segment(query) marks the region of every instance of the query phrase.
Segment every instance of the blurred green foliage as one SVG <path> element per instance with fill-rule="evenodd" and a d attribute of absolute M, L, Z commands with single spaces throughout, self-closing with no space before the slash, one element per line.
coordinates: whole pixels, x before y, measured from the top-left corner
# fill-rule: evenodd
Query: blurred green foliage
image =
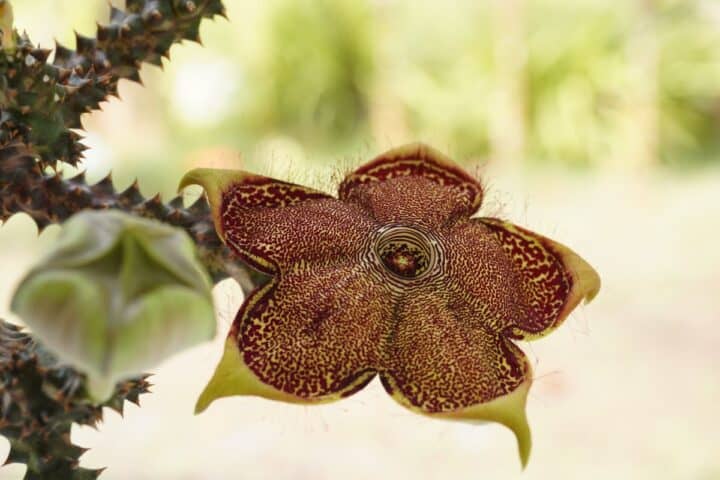
<path fill-rule="evenodd" d="M 664 162 L 674 164 L 692 162 L 720 162 L 720 2 L 676 2 L 660 12 L 660 36 L 662 48 L 659 79 L 661 90 L 661 158 Z"/>
<path fill-rule="evenodd" d="M 610 154 L 613 140 L 618 137 L 624 84 L 626 80 L 623 33 L 629 29 L 629 22 L 625 19 L 629 10 L 609 3 L 605 5 L 589 5 L 544 1 L 534 3 L 529 11 L 527 81 L 528 95 L 529 151 L 535 159 L 559 159 L 569 163 L 582 164 L 600 160 Z"/>
<path fill-rule="evenodd" d="M 197 153 L 219 147 L 242 154 L 247 168 L 283 155 L 311 162 L 331 162 L 348 154 L 356 156 L 411 140 L 426 141 L 460 159 L 492 157 L 494 150 L 492 128 L 497 112 L 498 64 L 496 45 L 506 40 L 502 16 L 497 16 L 498 1 L 414 2 L 355 0 L 269 0 L 265 2 L 227 0 L 229 19 L 202 26 L 204 48 L 188 46 L 176 48 L 164 74 L 149 68 L 142 73 L 147 89 L 130 89 L 123 104 L 128 112 L 142 112 L 136 124 L 113 133 L 107 149 L 118 159 L 130 159 L 138 173 L 148 159 L 174 161 L 184 157 L 183 167 L 204 162 Z M 626 2 L 551 0 L 515 1 L 525 43 L 516 55 L 525 56 L 521 76 L 524 98 L 518 99 L 524 113 L 524 157 L 528 162 L 587 166 L 633 162 L 633 144 L 646 142 L 656 163 L 676 165 L 720 163 L 720 5 L 716 0 L 634 0 Z M 65 25 L 52 24 L 52 34 L 61 36 L 105 16 L 103 0 L 92 1 L 92 8 L 68 8 L 89 3 L 70 0 L 60 13 L 52 0 L 22 0 L 16 9 L 17 23 L 28 21 L 30 32 L 42 11 L 59 13 Z"/>
<path fill-rule="evenodd" d="M 283 2 L 273 7 L 270 19 L 270 33 L 266 41 L 267 54 L 263 60 L 257 76 L 253 80 L 254 99 L 248 127 L 260 135 L 275 130 L 295 136 L 313 144 L 335 144 L 352 136 L 367 135 L 369 83 L 373 76 L 373 37 L 370 32 L 371 12 L 365 3 L 352 0 L 301 0 Z"/>
<path fill-rule="evenodd" d="M 380 89 L 397 95 L 411 137 L 435 144 L 442 149 L 448 149 L 458 158 L 485 156 L 490 152 L 490 122 L 492 94 L 492 74 L 493 70 L 491 20 L 487 2 L 461 2 L 463 9 L 449 9 L 441 2 L 427 2 L 417 11 L 417 6 L 399 5 L 380 13 L 389 17 L 381 42 L 391 46 L 385 55 L 385 68 L 396 70 L 384 79 L 393 85 Z"/>
<path fill-rule="evenodd" d="M 632 1 L 619 5 L 615 3 L 575 4 L 547 0 L 531 4 L 528 69 L 530 144 L 532 155 L 541 159 L 559 159 L 568 162 L 601 163 L 621 139 L 622 116 L 627 115 L 628 88 L 649 89 L 657 85 L 658 130 L 659 156 L 664 163 L 682 164 L 692 161 L 720 161 L 720 23 L 720 3 L 692 1 L 658 3 L 644 18 L 632 8 Z M 632 83 L 633 58 L 627 53 L 632 35 L 655 28 L 659 60 L 657 78 L 643 77 L 640 85 Z"/>

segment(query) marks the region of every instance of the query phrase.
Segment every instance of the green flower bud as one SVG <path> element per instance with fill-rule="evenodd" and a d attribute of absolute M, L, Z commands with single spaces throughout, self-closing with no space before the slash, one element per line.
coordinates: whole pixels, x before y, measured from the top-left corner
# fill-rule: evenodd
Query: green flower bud
<path fill-rule="evenodd" d="M 215 319 L 211 294 L 211 284 L 204 270 L 196 259 L 194 244 L 184 231 L 158 222 L 135 217 L 119 211 L 83 211 L 66 222 L 55 246 L 45 259 L 23 279 L 12 300 L 12 310 L 22 318 L 38 338 L 61 358 L 87 374 L 90 393 L 99 402 L 109 397 L 118 381 L 145 371 L 176 352 L 212 338 L 215 332 Z"/>

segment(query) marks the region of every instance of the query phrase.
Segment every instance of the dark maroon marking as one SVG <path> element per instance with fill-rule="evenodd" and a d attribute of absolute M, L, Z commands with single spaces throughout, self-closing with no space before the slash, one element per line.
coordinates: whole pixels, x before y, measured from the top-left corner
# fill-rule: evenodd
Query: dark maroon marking
<path fill-rule="evenodd" d="M 348 385 L 352 383 L 362 376 L 373 371 L 373 375 L 371 375 L 364 381 L 360 383 L 354 387 L 346 391 L 341 394 L 341 398 L 345 398 L 350 396 L 360 391 L 372 381 L 378 373 L 371 369 L 367 369 L 358 373 L 352 380 L 347 382 L 346 385 Z"/>
<path fill-rule="evenodd" d="M 367 179 L 357 178 L 363 174 L 373 178 L 377 181 L 384 181 L 391 178 L 406 176 L 414 176 L 427 178 L 441 185 L 463 189 L 468 197 L 471 204 L 482 198 L 483 190 L 479 182 L 459 167 L 444 163 L 439 163 L 433 155 L 420 148 L 405 154 L 391 157 L 380 156 L 375 160 L 361 167 L 351 174 L 342 182 L 339 188 L 339 198 L 343 200 L 349 198 L 350 194 L 354 187 L 368 182 Z"/>
<path fill-rule="evenodd" d="M 414 175 L 423 176 L 428 173 L 435 174 L 444 178 L 453 180 L 455 184 L 466 182 L 479 186 L 477 180 L 458 167 L 452 165 L 442 164 L 438 163 L 434 156 L 420 148 L 413 151 L 409 151 L 403 155 L 395 155 L 390 158 L 382 156 L 356 170 L 353 174 L 366 174 L 381 178 L 379 171 L 386 170 L 390 171 L 399 169 L 397 164 L 405 162 L 410 162 L 420 160 L 426 163 L 422 165 L 404 165 L 403 168 L 410 171 L 409 175 Z"/>
<path fill-rule="evenodd" d="M 329 195 L 286 182 L 259 177 L 249 177 L 230 187 L 222 196 L 221 213 L 222 236 L 234 228 L 239 228 L 243 226 L 232 222 L 232 218 L 227 217 L 223 212 L 228 212 L 230 203 L 235 201 L 237 207 L 250 209 L 265 208 L 276 208 L 298 204 L 306 200 L 333 199 Z M 233 249 L 238 257 L 252 268 L 262 273 L 269 274 L 276 273 L 277 266 L 271 267 L 258 263 L 252 256 L 260 258 L 269 263 L 274 264 L 265 251 L 247 246 L 244 252 Z"/>
<path fill-rule="evenodd" d="M 387 377 L 387 373 L 383 375 L 380 375 L 380 380 L 382 385 L 388 394 L 393 395 L 396 389 L 392 386 Z"/>
<path fill-rule="evenodd" d="M 522 276 L 527 279 L 529 297 L 528 301 L 534 313 L 533 318 L 526 318 L 520 328 L 526 332 L 537 333 L 555 325 L 559 315 L 569 298 L 574 282 L 571 273 L 567 271 L 560 255 L 554 249 L 551 243 L 533 232 L 518 226 L 514 226 L 519 232 L 536 240 L 542 247 L 506 229 L 500 224 L 490 221 L 483 223 L 495 233 L 503 247 L 512 259 Z M 542 275 L 547 275 L 541 286 L 531 281 Z M 511 335 L 512 338 L 518 338 L 518 335 Z"/>
<path fill-rule="evenodd" d="M 410 247 L 406 244 L 398 244 L 392 243 L 385 251 L 381 252 L 381 258 L 385 266 L 393 272 L 400 276 L 408 278 L 416 277 L 427 269 L 428 260 L 423 253 L 419 249 Z"/>

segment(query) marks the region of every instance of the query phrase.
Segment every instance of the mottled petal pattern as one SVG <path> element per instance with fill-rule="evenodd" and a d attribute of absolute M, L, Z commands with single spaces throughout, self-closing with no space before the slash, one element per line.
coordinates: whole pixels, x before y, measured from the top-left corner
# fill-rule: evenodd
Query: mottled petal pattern
<path fill-rule="evenodd" d="M 345 202 L 362 206 L 373 218 L 384 223 L 421 224 L 428 228 L 437 228 L 461 218 L 470 216 L 478 209 L 482 201 L 482 188 L 478 181 L 459 168 L 446 157 L 432 148 L 419 144 L 413 144 L 389 151 L 347 176 L 339 187 L 339 198 Z"/>
<path fill-rule="evenodd" d="M 190 172 L 181 183 L 204 185 L 220 237 L 246 262 L 273 277 L 266 285 L 248 296 L 229 333 L 220 365 L 196 405 L 200 412 L 217 398 L 233 395 L 252 395 L 295 403 L 316 403 L 336 400 L 356 392 L 379 374 L 385 388 L 400 404 L 425 415 L 449 419 L 499 422 L 515 432 L 523 465 L 527 462 L 531 443 L 525 408 L 532 372 L 526 356 L 511 340 L 537 338 L 557 327 L 583 298 L 589 301 L 597 294 L 600 283 L 596 272 L 571 249 L 513 224 L 490 218 L 471 218 L 482 203 L 483 191 L 479 182 L 437 151 L 418 143 L 389 151 L 347 176 L 339 188 L 339 199 L 311 189 L 246 173 L 202 169 Z"/>
<path fill-rule="evenodd" d="M 181 187 L 194 184 L 203 186 L 210 202 L 217 231 L 223 240 L 245 262 L 264 273 L 277 273 L 282 265 L 288 266 L 298 261 L 309 261 L 356 252 L 373 227 L 374 222 L 360 213 L 357 207 L 340 202 L 331 196 L 309 188 L 240 171 L 197 169 L 188 173 L 181 182 Z"/>
<path fill-rule="evenodd" d="M 529 340 L 544 336 L 559 326 L 569 314 L 582 300 L 591 301 L 598 293 L 600 286 L 600 278 L 591 266 L 569 248 L 534 232 L 501 220 L 490 218 L 483 218 L 477 220 L 491 230 L 519 275 L 517 284 L 522 292 L 522 306 L 525 313 L 522 317 L 507 316 L 506 320 L 511 326 L 510 337 Z"/>
<path fill-rule="evenodd" d="M 501 333 L 509 327 L 507 319 L 520 319 L 527 315 L 524 293 L 521 287 L 522 278 L 491 229 L 474 219 L 456 223 L 444 236 L 447 245 L 445 261 L 446 273 L 446 289 L 453 294 L 450 308 L 465 318 L 468 323 L 476 328 L 483 328 L 496 333 Z"/>
<path fill-rule="evenodd" d="M 368 274 L 362 264 L 344 259 L 337 259 L 330 262 L 295 267 L 253 294 L 244 304 L 237 316 L 229 335 L 235 346 L 234 351 L 227 352 L 198 405 L 199 410 L 206 408 L 213 399 L 229 395 L 257 395 L 269 398 L 304 403 L 327 402 L 347 396 L 361 388 L 374 377 L 380 361 L 380 350 L 385 340 L 392 304 L 380 300 L 389 296 L 388 288 Z M 228 369 L 243 370 L 246 376 L 229 391 L 218 391 L 218 384 L 223 385 Z"/>
<path fill-rule="evenodd" d="M 386 349 L 386 370 L 380 374 L 383 384 L 390 394 L 404 406 L 423 414 L 443 414 L 471 420 L 488 420 L 504 423 L 516 433 L 519 446 L 524 462 L 530 447 L 530 440 L 524 416 L 517 418 L 516 412 L 499 409 L 495 411 L 476 411 L 474 416 L 468 413 L 468 409 L 512 394 L 521 387 L 529 385 L 531 378 L 531 368 L 523 352 L 500 334 L 477 326 L 473 319 L 466 318 L 451 307 L 452 295 L 434 288 L 420 288 L 413 291 L 396 305 L 396 315 L 391 342 Z M 510 402 L 511 410 L 519 406 Z M 524 395 L 521 402 L 524 411 Z"/>

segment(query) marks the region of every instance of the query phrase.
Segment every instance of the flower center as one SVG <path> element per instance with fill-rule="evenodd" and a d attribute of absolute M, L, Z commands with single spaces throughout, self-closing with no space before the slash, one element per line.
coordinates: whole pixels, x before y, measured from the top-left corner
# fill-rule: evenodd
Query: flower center
<path fill-rule="evenodd" d="M 435 264 L 437 255 L 433 240 L 425 233 L 415 228 L 404 226 L 392 226 L 381 231 L 374 250 L 386 269 L 396 276 L 407 279 L 414 279 L 422 276 Z"/>

